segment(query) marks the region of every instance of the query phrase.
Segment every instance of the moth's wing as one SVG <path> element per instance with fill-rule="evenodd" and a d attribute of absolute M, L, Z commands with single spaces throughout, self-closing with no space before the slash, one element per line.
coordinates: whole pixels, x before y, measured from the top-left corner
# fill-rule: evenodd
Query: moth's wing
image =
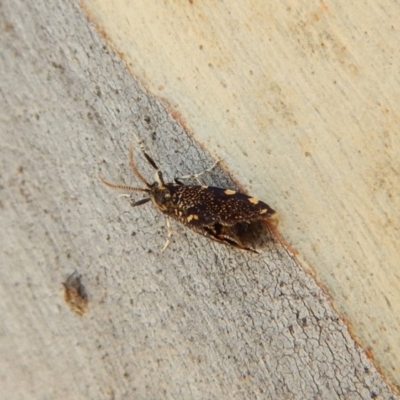
<path fill-rule="evenodd" d="M 195 197 L 195 201 L 187 202 L 185 209 L 185 213 L 186 217 L 191 219 L 191 223 L 198 225 L 211 225 L 215 223 L 219 223 L 227 226 L 234 225 L 239 222 L 245 221 L 249 222 L 269 218 L 276 212 L 265 203 L 253 197 L 232 190 L 213 187 L 207 187 L 193 186 L 191 191 L 188 191 L 188 196 Z"/>
<path fill-rule="evenodd" d="M 252 247 L 256 244 L 260 231 L 261 221 L 270 217 L 276 212 L 265 203 L 255 198 L 227 189 L 203 186 L 170 185 L 169 189 L 172 196 L 172 203 L 175 207 L 171 207 L 170 216 L 176 219 L 198 233 L 218 242 L 247 251 L 256 252 Z"/>

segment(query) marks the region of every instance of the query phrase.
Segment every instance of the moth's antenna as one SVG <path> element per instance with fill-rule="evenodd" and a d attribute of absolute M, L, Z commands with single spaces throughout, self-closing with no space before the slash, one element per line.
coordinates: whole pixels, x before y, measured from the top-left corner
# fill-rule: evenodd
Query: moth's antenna
<path fill-rule="evenodd" d="M 131 143 L 129 154 L 129 163 L 134 175 L 136 175 L 142 183 L 144 183 L 147 187 L 151 188 L 151 186 L 142 175 L 138 170 L 134 161 L 133 156 L 133 146 Z"/>
<path fill-rule="evenodd" d="M 99 174 L 99 179 L 106 185 L 112 188 L 116 189 L 120 189 L 128 191 L 136 191 L 149 193 L 151 191 L 148 189 L 139 188 L 127 185 L 114 184 L 107 181 Z"/>

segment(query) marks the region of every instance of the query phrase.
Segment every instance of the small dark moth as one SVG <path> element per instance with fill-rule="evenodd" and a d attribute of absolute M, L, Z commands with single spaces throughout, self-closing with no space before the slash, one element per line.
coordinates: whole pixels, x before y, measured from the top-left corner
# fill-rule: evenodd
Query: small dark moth
<path fill-rule="evenodd" d="M 134 191 L 145 192 L 149 197 L 132 203 L 132 206 L 138 206 L 151 201 L 167 217 L 168 235 L 167 241 L 162 251 L 168 246 L 172 232 L 170 228 L 169 217 L 178 221 L 200 234 L 218 242 L 240 249 L 258 253 L 252 248 L 257 242 L 258 236 L 265 226 L 274 226 L 275 211 L 265 203 L 257 199 L 230 189 L 226 189 L 201 185 L 195 186 L 182 184 L 177 178 L 174 183 L 165 183 L 161 172 L 151 157 L 143 151 L 146 159 L 156 171 L 155 177 L 156 181 L 151 184 L 141 175 L 133 159 L 133 149 L 131 145 L 129 156 L 129 164 L 134 174 L 147 188 L 140 188 L 110 183 L 100 176 L 103 183 L 112 188 Z"/>

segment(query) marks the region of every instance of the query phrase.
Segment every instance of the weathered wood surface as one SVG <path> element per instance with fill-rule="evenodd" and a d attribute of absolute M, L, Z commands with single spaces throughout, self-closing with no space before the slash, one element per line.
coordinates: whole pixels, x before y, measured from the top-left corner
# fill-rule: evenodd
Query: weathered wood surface
<path fill-rule="evenodd" d="M 165 99 L 186 124 L 186 129 L 216 157 L 223 158 L 233 175 L 246 189 L 274 205 L 281 215 L 280 231 L 298 251 L 304 268 L 311 270 L 330 295 L 335 308 L 346 321 L 352 333 L 395 386 L 400 386 L 400 276 L 398 272 L 400 253 L 400 219 L 397 214 L 400 201 L 400 134 L 400 74 L 399 40 L 400 2 L 393 0 L 381 0 L 373 2 L 267 1 L 262 0 L 150 2 L 143 0 L 110 3 L 100 0 L 82 0 L 87 14 L 129 66 L 131 71 L 150 92 Z"/>
<path fill-rule="evenodd" d="M 145 140 L 151 152 L 170 178 L 212 165 L 209 156 L 193 142 L 156 99 L 144 92 L 100 39 L 77 5 L 71 2 L 26 2 L 15 0 L 2 2 L 0 12 L 1 35 L 0 82 L 1 187 L 0 334 L 0 386 L 7 399 L 128 399 L 191 398 L 368 399 L 375 396 L 384 399 L 396 398 L 363 352 L 357 347 L 320 289 L 280 245 L 273 245 L 259 256 L 239 252 L 214 243 L 178 227 L 180 233 L 165 253 L 159 253 L 165 238 L 164 217 L 148 206 L 131 209 L 128 202 L 99 183 L 98 171 L 115 180 L 132 182 L 126 155 L 134 131 Z M 81 317 L 72 312 L 63 301 L 62 283 L 74 269 L 79 271 L 89 295 L 88 311 Z M 233 186 L 221 169 L 204 179 L 220 186 Z M 143 161 L 143 172 L 150 177 L 152 169 Z"/>

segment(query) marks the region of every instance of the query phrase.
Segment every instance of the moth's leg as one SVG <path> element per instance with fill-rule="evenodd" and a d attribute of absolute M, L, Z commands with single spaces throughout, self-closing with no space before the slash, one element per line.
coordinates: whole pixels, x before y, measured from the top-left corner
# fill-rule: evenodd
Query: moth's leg
<path fill-rule="evenodd" d="M 237 248 L 241 250 L 244 250 L 255 253 L 255 254 L 259 254 L 258 251 L 255 250 L 251 248 L 243 246 L 243 244 L 239 242 L 235 241 L 228 237 L 222 237 L 224 238 L 220 238 L 221 242 L 229 246 L 231 246 Z"/>
<path fill-rule="evenodd" d="M 151 200 L 150 198 L 147 198 L 136 201 L 134 199 L 132 196 L 132 193 L 131 195 L 127 194 L 121 194 L 117 197 L 126 197 L 130 199 L 130 203 L 132 207 L 136 207 L 145 204 Z"/>
<path fill-rule="evenodd" d="M 170 244 L 172 235 L 175 233 L 176 234 L 178 234 L 178 232 L 174 231 L 171 227 L 170 219 L 167 215 L 165 218 L 166 218 L 167 234 L 167 239 L 161 251 L 162 252 L 164 252 Z"/>
<path fill-rule="evenodd" d="M 221 231 L 220 227 L 215 226 L 213 227 L 204 227 L 205 232 L 206 232 L 208 237 L 216 241 L 232 247 L 251 252 L 258 254 L 258 251 L 255 250 L 249 247 L 244 246 L 237 237 L 230 236 L 227 234 Z"/>
<path fill-rule="evenodd" d="M 146 198 L 136 201 L 134 201 L 131 197 L 131 206 L 134 207 L 135 207 L 145 204 L 151 200 L 150 198 Z"/>
<path fill-rule="evenodd" d="M 144 140 L 139 137 L 135 132 L 132 132 L 132 134 L 136 141 L 139 145 L 140 149 L 143 153 L 147 153 L 146 148 L 144 142 Z"/>
<path fill-rule="evenodd" d="M 148 151 L 145 145 L 143 140 L 141 139 L 133 132 L 134 133 L 132 133 L 139 145 L 140 149 L 148 162 L 157 172 L 159 169 L 157 165 L 151 157 L 149 156 Z"/>
<path fill-rule="evenodd" d="M 218 159 L 212 166 L 205 170 L 201 172 L 196 174 L 192 174 L 179 177 L 180 178 L 175 178 L 175 182 L 180 184 L 179 180 L 182 179 L 195 179 L 201 185 L 203 185 L 202 181 L 198 178 L 202 175 L 208 172 L 211 172 L 218 164 L 218 163 L 222 161 L 221 159 Z"/>

